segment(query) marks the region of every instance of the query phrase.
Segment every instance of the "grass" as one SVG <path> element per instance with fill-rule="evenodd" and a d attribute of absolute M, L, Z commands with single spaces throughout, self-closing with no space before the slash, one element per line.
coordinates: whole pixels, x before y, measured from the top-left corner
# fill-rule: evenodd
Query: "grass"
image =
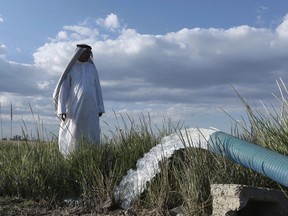
<path fill-rule="evenodd" d="M 162 137 L 180 129 L 179 125 L 175 127 L 169 123 L 158 128 L 158 132 L 152 129 L 150 117 L 141 116 L 137 124 L 128 115 L 128 121 L 120 115 L 120 119 L 124 122 L 124 128 L 116 133 L 110 138 L 105 138 L 102 145 L 96 147 L 88 143 L 82 143 L 82 147 L 71 155 L 65 160 L 59 152 L 56 142 L 4 141 L 0 142 L 0 197 L 11 196 L 35 200 L 45 200 L 51 203 L 58 203 L 67 198 L 82 198 L 86 204 L 103 206 L 106 202 L 110 206 L 117 206 L 113 199 L 113 192 L 128 170 L 135 167 L 136 162 L 140 158 L 154 146 L 159 143 Z M 266 178 L 261 175 L 203 149 L 196 149 L 189 148 L 182 150 L 178 150 L 172 157 L 161 162 L 161 172 L 149 184 L 147 189 L 136 202 L 132 208 L 137 209 L 156 209 L 160 215 L 177 206 L 183 205 L 191 215 L 210 215 L 212 211 L 212 199 L 210 193 L 210 185 L 216 183 L 229 183 L 249 185 L 287 190 L 271 180 Z M 270 112 L 267 107 L 263 105 L 263 109 L 254 109 L 239 95 L 246 109 L 248 117 L 248 122 L 237 123 L 235 135 L 247 140 L 287 155 L 288 151 L 288 138 L 287 103 L 284 96 L 288 93 L 282 82 L 278 83 L 281 97 L 276 99 L 282 104 L 280 111 L 275 108 Z M 238 134 L 238 129 L 244 132 Z"/>

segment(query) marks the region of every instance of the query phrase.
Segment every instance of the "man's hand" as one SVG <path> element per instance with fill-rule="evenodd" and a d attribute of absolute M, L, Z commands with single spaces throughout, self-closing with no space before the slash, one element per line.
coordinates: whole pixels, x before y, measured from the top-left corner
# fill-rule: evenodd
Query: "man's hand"
<path fill-rule="evenodd" d="M 66 120 L 67 116 L 67 114 L 65 113 L 63 113 L 59 116 L 61 116 L 61 120 L 64 121 Z"/>

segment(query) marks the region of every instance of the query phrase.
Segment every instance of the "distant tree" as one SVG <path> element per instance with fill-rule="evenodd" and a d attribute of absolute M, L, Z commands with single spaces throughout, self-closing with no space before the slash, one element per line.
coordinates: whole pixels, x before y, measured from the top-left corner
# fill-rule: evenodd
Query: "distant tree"
<path fill-rule="evenodd" d="M 21 136 L 19 135 L 14 135 L 12 139 L 13 140 L 21 140 Z"/>

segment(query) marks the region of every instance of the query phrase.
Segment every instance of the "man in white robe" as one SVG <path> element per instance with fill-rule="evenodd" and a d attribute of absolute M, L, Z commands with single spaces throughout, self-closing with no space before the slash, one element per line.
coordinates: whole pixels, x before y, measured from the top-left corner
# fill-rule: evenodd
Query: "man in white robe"
<path fill-rule="evenodd" d="M 68 156 L 72 152 L 79 147 L 80 140 L 84 140 L 96 144 L 100 142 L 100 130 L 99 117 L 105 112 L 104 107 L 101 88 L 97 71 L 93 61 L 93 55 L 91 51 L 93 49 L 89 46 L 84 44 L 79 44 L 73 57 L 60 78 L 54 91 L 53 96 L 55 104 L 55 108 L 57 115 L 61 119 L 58 142 L 60 151 L 64 156 Z"/>

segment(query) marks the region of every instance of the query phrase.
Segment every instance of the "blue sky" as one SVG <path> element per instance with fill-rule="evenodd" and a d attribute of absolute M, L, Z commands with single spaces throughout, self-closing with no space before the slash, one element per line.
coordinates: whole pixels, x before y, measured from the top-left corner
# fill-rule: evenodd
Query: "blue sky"
<path fill-rule="evenodd" d="M 6 20 L 1 25 L 0 31 L 2 43 L 6 42 L 9 51 L 7 55 L 10 59 L 32 64 L 33 58 L 32 53 L 40 46 L 46 43 L 48 38 L 53 38 L 64 25 L 74 25 L 89 19 L 92 23 L 94 19 L 107 16 L 108 14 L 113 13 L 119 17 L 119 21 L 131 28 L 142 34 L 163 34 L 177 31 L 183 28 L 228 28 L 236 26 L 245 25 L 256 27 L 272 27 L 278 24 L 287 12 L 287 3 L 285 0 L 271 1 L 252 1 L 246 0 L 242 1 L 224 0 L 219 1 L 213 0 L 197 1 L 177 0 L 139 1 L 130 0 L 120 1 L 106 0 L 86 1 L 88 6 L 75 0 L 45 1 L 30 0 L 26 1 L 14 0 L 9 1 L 1 0 L 1 17 Z M 21 54 L 15 49 L 21 49 Z"/>
<path fill-rule="evenodd" d="M 57 81 L 79 42 L 89 43 L 93 48 L 94 58 L 100 76 L 107 113 L 101 118 L 103 131 L 108 130 L 106 123 L 112 128 L 117 124 L 114 113 L 135 116 L 149 113 L 153 121 L 161 125 L 162 118 L 171 118 L 173 122 L 182 121 L 193 127 L 206 127 L 211 126 L 226 130 L 231 127 L 231 119 L 221 110 L 223 109 L 237 118 L 243 113 L 243 108 L 232 87 L 253 103 L 258 104 L 260 100 L 270 104 L 276 102 L 272 94 L 277 92 L 276 80 L 281 77 L 285 82 L 288 78 L 287 74 L 288 34 L 288 5 L 286 1 L 248 0 L 238 1 L 226 0 L 178 1 L 174 0 L 138 1 L 87 0 L 82 2 L 71 0 L 52 0 L 48 1 L 30 0 L 12 0 L 8 1 L 0 0 L 0 99 L 4 132 L 4 136 L 9 136 L 9 105 L 13 104 L 14 110 L 13 129 L 14 133 L 21 133 L 21 123 L 24 119 L 28 126 L 33 121 L 28 103 L 40 117 L 48 132 L 57 133 L 58 123 L 54 115 L 51 96 Z"/>

